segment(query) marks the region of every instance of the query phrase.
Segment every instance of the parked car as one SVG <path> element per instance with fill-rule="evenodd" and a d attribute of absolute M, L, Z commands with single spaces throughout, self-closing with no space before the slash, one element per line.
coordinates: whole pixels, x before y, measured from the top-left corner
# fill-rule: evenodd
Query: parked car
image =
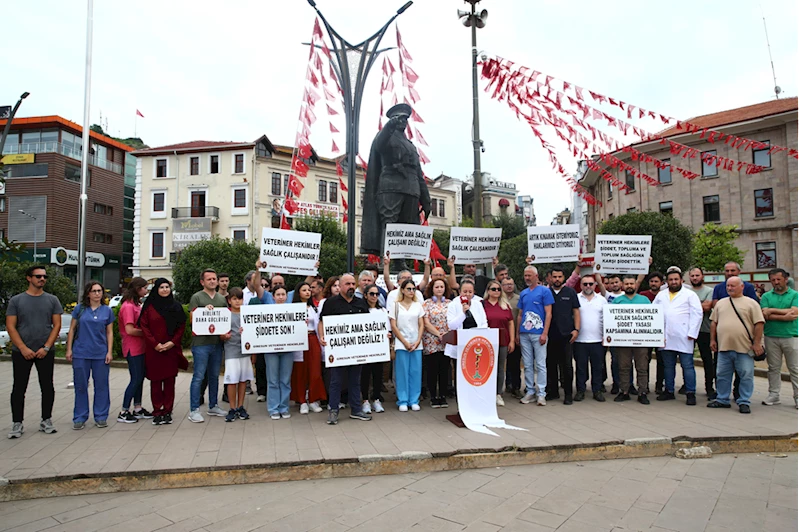
<path fill-rule="evenodd" d="M 57 340 L 57 343 L 66 343 L 67 338 L 72 318 L 71 314 L 66 313 L 62 314 L 61 326 Z M 0 348 L 4 348 L 10 341 L 9 333 L 5 330 L 0 331 Z"/>
<path fill-rule="evenodd" d="M 113 309 L 114 308 L 121 304 L 123 297 L 122 295 L 117 295 L 113 297 L 112 297 L 109 302 L 109 307 Z"/>

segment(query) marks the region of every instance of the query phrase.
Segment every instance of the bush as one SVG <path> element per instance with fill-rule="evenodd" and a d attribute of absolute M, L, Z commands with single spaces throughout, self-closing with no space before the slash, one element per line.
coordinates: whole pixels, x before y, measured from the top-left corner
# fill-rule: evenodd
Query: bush
<path fill-rule="evenodd" d="M 6 311 L 10 298 L 27 290 L 28 284 L 25 274 L 25 270 L 36 263 L 30 262 L 19 262 L 12 260 L 1 260 L 0 265 L 0 327 L 5 328 Z M 45 291 L 56 296 L 65 309 L 76 301 L 76 288 L 74 283 L 68 278 L 61 274 L 56 267 L 45 266 L 48 276 Z"/>
<path fill-rule="evenodd" d="M 737 238 L 738 225 L 719 225 L 712 223 L 707 223 L 696 234 L 693 246 L 693 254 L 695 265 L 701 268 L 706 272 L 722 272 L 725 264 L 731 262 L 743 263 L 744 252 L 733 243 Z"/>
<path fill-rule="evenodd" d="M 493 217 L 492 224 L 493 228 L 502 228 L 502 240 L 509 240 L 527 232 L 527 226 L 523 217 L 505 213 L 498 216 Z"/>

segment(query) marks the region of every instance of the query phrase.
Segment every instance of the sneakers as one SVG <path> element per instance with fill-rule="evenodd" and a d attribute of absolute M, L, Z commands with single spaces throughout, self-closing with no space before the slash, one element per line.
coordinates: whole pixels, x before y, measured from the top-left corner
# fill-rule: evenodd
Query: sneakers
<path fill-rule="evenodd" d="M 247 385 L 247 386 L 245 390 L 245 394 L 248 395 L 253 395 L 254 393 L 251 383 L 248 380 Z"/>
<path fill-rule="evenodd" d="M 610 390 L 611 395 L 615 395 L 619 393 L 620 389 L 618 385 L 614 383 L 611 388 L 611 392 Z"/>
<path fill-rule="evenodd" d="M 605 402 L 606 400 L 602 391 L 601 390 L 593 393 L 593 397 L 596 401 L 601 402 Z"/>
<path fill-rule="evenodd" d="M 309 412 L 309 407 L 308 403 L 302 403 L 299 408 L 299 411 L 301 415 L 307 415 Z"/>
<path fill-rule="evenodd" d="M 348 404 L 346 403 L 339 403 L 339 410 L 348 408 Z"/>
<path fill-rule="evenodd" d="M 631 385 L 629 389 L 629 394 L 632 396 L 638 396 L 638 391 L 636 387 Z"/>
<path fill-rule="evenodd" d="M 39 430 L 47 434 L 52 434 L 57 432 L 57 431 L 52 422 L 50 418 L 40 421 Z"/>
<path fill-rule="evenodd" d="M 647 394 L 641 393 L 638 397 L 638 402 L 644 405 L 649 405 L 650 403 L 649 398 L 648 400 Z"/>
<path fill-rule="evenodd" d="M 715 400 L 717 397 L 717 392 L 713 390 L 712 390 L 707 393 L 707 400 L 710 401 Z"/>
<path fill-rule="evenodd" d="M 408 412 L 408 406 L 406 405 L 399 405 L 399 411 L 402 412 Z"/>
<path fill-rule="evenodd" d="M 232 422 L 236 420 L 237 414 L 236 410 L 234 409 L 230 409 L 225 417 L 225 422 Z"/>
<path fill-rule="evenodd" d="M 411 404 L 410 407 L 412 411 L 417 412 L 421 410 L 421 408 L 419 404 Z"/>
<path fill-rule="evenodd" d="M 291 414 L 288 412 L 284 412 L 280 414 L 282 419 L 289 419 L 291 418 Z"/>
<path fill-rule="evenodd" d="M 656 400 L 659 401 L 675 400 L 676 398 L 674 393 L 673 392 L 663 391 L 657 398 Z"/>
<path fill-rule="evenodd" d="M 540 406 L 546 406 L 546 401 L 544 397 L 542 396 L 538 396 L 537 401 L 537 405 Z"/>
<path fill-rule="evenodd" d="M 684 383 L 678 391 L 678 394 L 682 395 L 686 395 L 687 393 L 687 389 L 685 384 Z"/>
<path fill-rule="evenodd" d="M 273 420 L 279 420 L 281 417 L 279 413 L 274 413 L 270 415 L 270 418 Z"/>
<path fill-rule="evenodd" d="M 188 415 L 188 420 L 191 422 L 196 423 L 200 423 L 204 422 L 204 419 L 200 412 L 198 407 L 198 409 L 193 410 L 192 409 Z"/>
<path fill-rule="evenodd" d="M 207 410 L 207 414 L 211 416 L 226 417 L 227 413 L 217 405 Z"/>
<path fill-rule="evenodd" d="M 158 426 L 162 424 L 164 424 L 164 417 L 159 415 L 158 416 L 154 416 L 151 422 L 154 425 Z"/>
<path fill-rule="evenodd" d="M 264 395 L 258 395 L 256 401 L 257 402 L 266 402 L 266 396 Z"/>
<path fill-rule="evenodd" d="M 555 393 L 547 393 L 545 397 L 546 400 L 552 400 L 559 399 L 559 394 Z"/>
<path fill-rule="evenodd" d="M 768 406 L 778 405 L 781 404 L 780 400 L 778 395 L 769 394 L 766 399 L 762 401 L 762 404 Z"/>
<path fill-rule="evenodd" d="M 172 424 L 173 422 L 172 414 L 170 413 L 166 413 L 166 414 L 162 416 L 162 424 Z"/>
<path fill-rule="evenodd" d="M 371 414 L 372 411 L 371 406 L 368 400 L 364 401 L 363 402 L 362 407 L 362 411 L 367 414 Z"/>
<path fill-rule="evenodd" d="M 20 438 L 24 432 L 24 428 L 22 422 L 14 422 L 11 430 L 8 434 L 8 438 L 13 439 Z"/>
<path fill-rule="evenodd" d="M 496 397 L 496 405 L 499 406 L 505 406 L 505 404 L 504 400 L 501 395 L 498 394 Z"/>
<path fill-rule="evenodd" d="M 618 402 L 629 401 L 631 398 L 629 393 L 620 393 L 614 398 L 614 402 Z"/>
<path fill-rule="evenodd" d="M 695 393 L 688 392 L 686 395 L 686 405 L 694 406 L 697 404 L 696 397 Z"/>
<path fill-rule="evenodd" d="M 573 398 L 569 396 L 565 396 L 564 399 L 563 404 L 566 405 L 572 405 L 573 403 Z"/>
<path fill-rule="evenodd" d="M 74 422 L 73 425 L 73 430 L 83 430 L 85 427 L 85 422 Z"/>
<path fill-rule="evenodd" d="M 742 414 L 750 414 L 751 412 L 750 406 L 746 404 L 743 404 L 739 405 L 739 412 Z"/>
<path fill-rule="evenodd" d="M 246 420 L 250 418 L 250 416 L 243 406 L 241 406 L 236 409 L 236 414 L 239 419 Z"/>
<path fill-rule="evenodd" d="M 585 392 L 583 391 L 577 391 L 574 396 L 573 401 L 578 402 L 583 401 L 585 397 Z"/>
<path fill-rule="evenodd" d="M 129 423 L 134 423 L 138 422 L 138 418 L 133 414 L 129 411 L 125 410 L 120 412 L 117 418 L 117 422 L 126 423 L 131 424 Z"/>
<path fill-rule="evenodd" d="M 732 406 L 728 403 L 722 403 L 716 400 L 713 401 L 707 404 L 708 409 L 709 408 L 727 408 L 728 410 Z"/>
<path fill-rule="evenodd" d="M 440 408 L 448 408 L 449 404 L 448 406 L 447 398 L 445 397 L 441 397 L 440 400 Z"/>
<path fill-rule="evenodd" d="M 327 424 L 332 425 L 336 425 L 338 422 L 339 414 L 338 410 L 330 410 L 328 415 Z"/>
<path fill-rule="evenodd" d="M 372 417 L 371 415 L 367 413 L 362 411 L 363 412 L 351 412 L 349 416 L 352 419 L 364 421 L 369 421 L 373 418 Z"/>
<path fill-rule="evenodd" d="M 152 419 L 154 415 L 145 409 L 143 408 L 137 411 L 134 410 L 133 415 L 136 419 Z"/>
<path fill-rule="evenodd" d="M 383 413 L 385 410 L 380 400 L 378 399 L 373 402 L 373 411 L 376 413 Z"/>
<path fill-rule="evenodd" d="M 107 428 L 108 426 L 107 420 L 95 420 L 95 423 L 96 427 L 101 428 Z"/>
<path fill-rule="evenodd" d="M 535 401 L 536 397 L 534 394 L 529 394 L 529 393 L 520 399 L 520 403 L 524 404 L 528 404 L 534 401 Z"/>
<path fill-rule="evenodd" d="M 320 413 L 324 410 L 323 409 L 318 401 L 308 404 L 308 406 L 312 412 L 316 413 Z"/>

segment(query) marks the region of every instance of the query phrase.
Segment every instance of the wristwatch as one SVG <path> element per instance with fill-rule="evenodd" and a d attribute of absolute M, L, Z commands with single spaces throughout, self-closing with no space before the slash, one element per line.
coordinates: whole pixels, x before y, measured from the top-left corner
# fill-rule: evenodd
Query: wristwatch
<path fill-rule="evenodd" d="M 47 351 L 49 354 L 49 352 L 51 348 L 52 347 L 50 347 L 46 345 L 44 345 L 42 349 L 44 349 L 46 353 Z"/>

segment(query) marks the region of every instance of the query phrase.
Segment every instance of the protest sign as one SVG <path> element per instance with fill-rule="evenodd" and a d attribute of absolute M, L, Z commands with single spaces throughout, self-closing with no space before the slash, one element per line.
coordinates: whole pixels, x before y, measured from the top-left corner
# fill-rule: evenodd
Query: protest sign
<path fill-rule="evenodd" d="M 493 258 L 498 255 L 502 232 L 501 228 L 480 228 L 452 227 L 450 231 L 450 238 L 449 255 L 455 257 L 455 264 L 478 263 L 476 264 L 491 263 Z"/>
<path fill-rule="evenodd" d="M 303 351 L 308 349 L 308 339 L 306 319 L 307 315 L 307 305 L 303 303 L 293 303 L 291 304 L 257 305 L 247 305 L 241 307 L 241 321 L 242 331 L 241 338 L 242 352 L 246 354 L 267 353 L 278 353 L 296 351 Z"/>
<path fill-rule="evenodd" d="M 300 275 L 317 275 L 316 263 L 319 259 L 321 239 L 321 234 L 298 231 L 267 228 L 263 228 L 260 244 L 260 259 L 263 264 L 261 271 L 285 274 Z"/>
<path fill-rule="evenodd" d="M 325 363 L 327 368 L 378 362 L 386 362 L 390 360 L 390 355 L 388 337 L 388 326 L 385 316 L 378 313 L 339 315 L 323 317 L 324 338 L 326 342 L 325 353 Z"/>
<path fill-rule="evenodd" d="M 649 270 L 649 261 L 651 245 L 651 235 L 640 236 L 618 235 L 597 235 L 595 242 L 595 252 L 594 271 L 603 274 L 615 273 L 622 274 L 647 274 Z"/>
<path fill-rule="evenodd" d="M 577 261 L 580 249 L 579 234 L 579 224 L 569 224 L 568 225 L 536 226 L 527 228 L 528 244 L 528 254 L 531 258 L 533 263 L 553 263 Z"/>
<path fill-rule="evenodd" d="M 603 306 L 603 345 L 618 347 L 661 347 L 665 346 L 664 333 L 664 317 L 661 308 L 657 305 L 638 304 L 624 305 L 611 304 Z"/>
<path fill-rule="evenodd" d="M 430 257 L 430 250 L 433 232 L 433 227 L 413 224 L 386 224 L 385 244 L 384 248 L 387 255 L 392 259 L 408 259 L 423 260 Z"/>
<path fill-rule="evenodd" d="M 197 336 L 220 335 L 228 333 L 231 327 L 231 314 L 230 310 L 224 307 L 216 307 L 212 310 L 202 307 L 197 307 L 192 314 L 192 334 Z"/>

